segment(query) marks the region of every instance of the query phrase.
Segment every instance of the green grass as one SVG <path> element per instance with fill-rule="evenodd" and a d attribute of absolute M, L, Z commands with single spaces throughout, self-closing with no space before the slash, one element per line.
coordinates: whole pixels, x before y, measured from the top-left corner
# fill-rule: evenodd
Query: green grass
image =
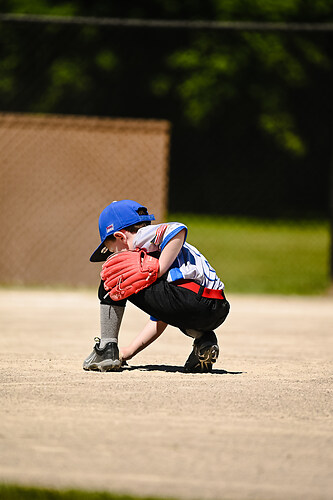
<path fill-rule="evenodd" d="M 283 294 L 324 294 L 329 285 L 329 256 L 330 238 L 328 222 L 288 221 L 266 221 L 246 219 L 235 219 L 218 216 L 201 216 L 177 213 L 169 215 L 168 219 L 183 222 L 188 226 L 188 242 L 197 247 L 207 258 L 225 284 L 227 293 L 260 293 Z"/>
<path fill-rule="evenodd" d="M 29 487 L 10 485 L 0 485 L 0 496 L 1 500 L 162 500 L 164 499 L 153 497 L 139 497 L 128 495 L 120 495 L 104 492 L 92 492 L 77 490 L 58 490 L 46 488 Z"/>

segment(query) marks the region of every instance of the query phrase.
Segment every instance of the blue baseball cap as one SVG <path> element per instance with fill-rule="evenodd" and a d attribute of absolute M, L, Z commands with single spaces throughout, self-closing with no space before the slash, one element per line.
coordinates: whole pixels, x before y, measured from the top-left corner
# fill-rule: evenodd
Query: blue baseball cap
<path fill-rule="evenodd" d="M 91 256 L 90 259 L 91 262 L 98 262 L 105 261 L 110 254 L 110 253 L 104 244 L 106 238 L 118 231 L 134 224 L 142 222 L 156 220 L 153 214 L 149 215 L 146 207 L 132 200 L 122 200 L 120 201 L 115 201 L 106 207 L 101 213 L 99 219 L 99 228 L 101 243 Z M 142 209 L 147 213 L 144 215 L 139 215 L 138 210 Z"/>

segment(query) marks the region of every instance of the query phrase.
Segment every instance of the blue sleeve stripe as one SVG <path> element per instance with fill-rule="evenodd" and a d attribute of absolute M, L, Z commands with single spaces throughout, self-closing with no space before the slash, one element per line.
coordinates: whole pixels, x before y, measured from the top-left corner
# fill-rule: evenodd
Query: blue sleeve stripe
<path fill-rule="evenodd" d="M 183 225 L 176 228 L 170 233 L 167 235 L 163 241 L 160 246 L 161 250 L 163 250 L 166 244 L 177 234 L 184 229 L 186 230 L 185 239 L 184 241 L 186 241 L 187 234 L 187 230 L 186 226 Z"/>
<path fill-rule="evenodd" d="M 158 319 L 152 316 L 150 316 L 150 320 L 155 321 L 155 322 L 160 321 Z"/>

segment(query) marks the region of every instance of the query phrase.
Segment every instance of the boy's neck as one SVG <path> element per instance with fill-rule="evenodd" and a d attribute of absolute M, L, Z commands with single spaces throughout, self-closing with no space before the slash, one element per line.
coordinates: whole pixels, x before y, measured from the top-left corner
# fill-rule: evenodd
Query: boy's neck
<path fill-rule="evenodd" d="M 136 233 L 131 233 L 125 230 L 126 231 L 123 231 L 126 236 L 127 240 L 128 248 L 129 250 L 133 250 L 134 248 L 133 244 Z"/>

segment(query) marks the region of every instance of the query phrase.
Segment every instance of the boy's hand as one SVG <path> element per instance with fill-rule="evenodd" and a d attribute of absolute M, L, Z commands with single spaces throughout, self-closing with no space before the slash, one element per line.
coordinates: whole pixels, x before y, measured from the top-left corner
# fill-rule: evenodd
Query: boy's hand
<path fill-rule="evenodd" d="M 145 250 L 138 250 L 136 251 L 124 251 L 111 255 L 103 265 L 102 268 L 101 277 L 104 282 L 104 287 L 111 299 L 116 301 L 124 299 L 135 293 L 137 293 L 150 285 L 157 280 L 159 265 L 159 260 L 147 254 Z"/>
<path fill-rule="evenodd" d="M 133 356 L 132 350 L 128 347 L 123 347 L 121 348 L 120 349 L 120 360 L 124 363 L 128 360 L 130 360 Z"/>

